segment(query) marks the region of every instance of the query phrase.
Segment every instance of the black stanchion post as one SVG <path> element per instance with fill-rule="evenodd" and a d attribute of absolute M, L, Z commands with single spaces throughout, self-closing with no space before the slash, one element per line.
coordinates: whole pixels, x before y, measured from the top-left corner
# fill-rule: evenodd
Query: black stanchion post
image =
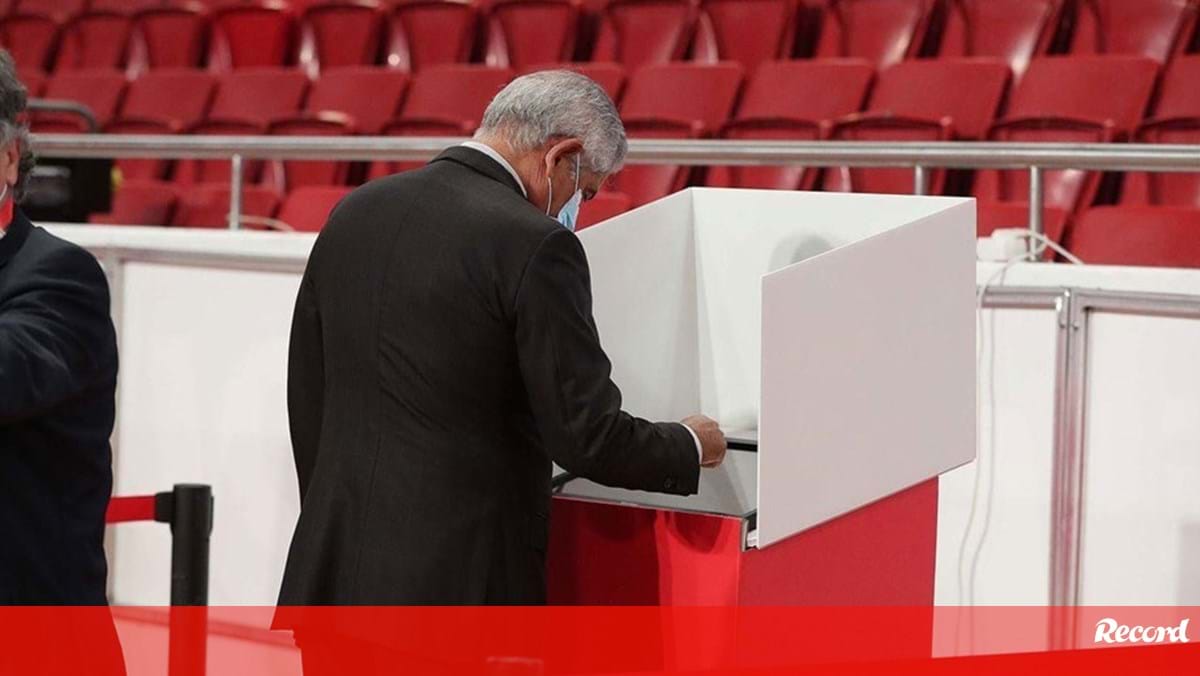
<path fill-rule="evenodd" d="M 208 580 L 209 570 L 209 547 L 213 518 L 213 497 L 210 485 L 178 484 L 172 492 L 157 495 L 156 520 L 169 522 L 172 533 L 172 542 L 168 673 L 172 676 L 203 676 L 206 671 Z"/>

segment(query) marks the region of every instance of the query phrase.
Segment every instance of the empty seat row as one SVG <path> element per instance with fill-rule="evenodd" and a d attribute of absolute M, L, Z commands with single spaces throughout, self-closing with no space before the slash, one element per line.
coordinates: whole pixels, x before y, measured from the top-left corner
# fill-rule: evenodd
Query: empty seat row
<path fill-rule="evenodd" d="M 611 0 L 593 17 L 578 0 L 495 0 L 485 3 L 458 0 L 417 0 L 383 3 L 372 0 L 333 0 L 290 5 L 279 0 L 185 4 L 21 0 L 0 22 L 0 40 L 23 69 L 127 68 L 131 70 L 208 65 L 212 70 L 300 64 L 313 76 L 322 68 L 378 64 L 414 71 L 432 65 L 482 60 L 490 65 L 521 69 L 538 63 L 580 60 L 615 62 L 627 69 L 682 59 L 704 62 L 735 61 L 751 72 L 763 61 L 809 56 L 865 59 L 880 68 L 917 56 L 976 56 L 1004 59 L 1018 76 L 1032 58 L 1049 53 L 1140 55 L 1163 62 L 1200 42 L 1196 32 L 1198 0 Z"/>

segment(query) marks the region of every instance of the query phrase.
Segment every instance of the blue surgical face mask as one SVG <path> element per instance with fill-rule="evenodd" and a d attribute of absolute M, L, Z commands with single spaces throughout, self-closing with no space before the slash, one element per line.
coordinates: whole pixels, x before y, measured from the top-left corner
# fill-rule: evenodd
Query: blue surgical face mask
<path fill-rule="evenodd" d="M 580 155 L 577 153 L 575 164 L 575 189 L 573 195 L 561 208 L 556 218 L 564 227 L 573 232 L 575 229 L 583 194 L 579 188 L 580 168 Z M 550 187 L 547 211 L 548 216 L 553 194 L 553 186 L 548 176 L 548 183 Z"/>

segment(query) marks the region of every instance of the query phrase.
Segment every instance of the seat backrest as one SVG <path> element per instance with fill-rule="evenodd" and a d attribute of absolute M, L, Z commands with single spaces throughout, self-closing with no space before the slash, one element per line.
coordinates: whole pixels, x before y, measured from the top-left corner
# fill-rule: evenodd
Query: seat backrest
<path fill-rule="evenodd" d="M 683 58 L 696 31 L 697 10 L 692 0 L 613 0 L 603 11 L 592 56 L 593 61 L 619 62 L 629 74 L 644 66 L 664 63 Z"/>
<path fill-rule="evenodd" d="M 522 75 L 545 70 L 565 69 L 580 73 L 590 78 L 600 85 L 614 102 L 619 102 L 625 85 L 626 77 L 624 69 L 619 64 L 611 63 L 566 62 L 568 63 L 551 63 L 533 64 L 519 70 L 517 75 Z"/>
<path fill-rule="evenodd" d="M 200 184 L 182 194 L 171 225 L 182 227 L 213 228 L 228 228 L 228 220 L 230 193 L 228 185 L 222 184 Z M 256 186 L 243 186 L 241 193 L 242 206 L 241 214 L 259 217 L 272 217 L 278 205 L 279 198 L 272 190 Z"/>
<path fill-rule="evenodd" d="M 534 64 L 570 61 L 573 56 L 580 27 L 580 8 L 578 0 L 498 0 L 488 12 L 486 61 L 489 65 L 510 67 L 521 69 Z"/>
<path fill-rule="evenodd" d="M 1154 88 L 1159 67 L 1153 60 L 1142 57 L 1112 56 L 1065 56 L 1035 59 L 1010 96 L 1006 117 L 1056 116 L 1090 120 L 1111 120 L 1119 132 L 1130 133 L 1142 119 Z"/>
<path fill-rule="evenodd" d="M 581 205 L 576 231 L 582 230 L 603 221 L 614 217 L 629 210 L 631 202 L 629 196 L 615 191 L 602 190 L 591 199 Z"/>
<path fill-rule="evenodd" d="M 333 2 L 323 2 L 311 5 L 305 9 L 301 19 L 301 48 L 299 60 L 313 77 L 322 69 L 346 66 L 369 65 L 376 63 L 382 50 L 384 30 L 384 14 L 379 5 L 372 0 L 340 0 Z"/>
<path fill-rule="evenodd" d="M 90 0 L 87 4 L 89 10 L 94 11 L 103 11 L 122 12 L 131 14 L 148 9 L 164 6 L 163 0 Z"/>
<path fill-rule="evenodd" d="M 196 68 L 204 61 L 204 52 L 209 32 L 208 16 L 200 5 L 149 8 L 136 14 L 131 60 L 137 60 L 143 69 L 170 68 Z"/>
<path fill-rule="evenodd" d="M 815 54 L 821 57 L 851 57 L 868 59 L 881 69 L 918 53 L 929 29 L 936 0 L 830 0 L 830 11 L 823 23 Z"/>
<path fill-rule="evenodd" d="M 750 140 L 822 140 L 830 120 L 860 111 L 874 75 L 874 68 L 867 61 L 848 59 L 823 59 L 795 61 L 766 61 L 761 64 L 747 82 L 733 121 L 725 126 L 721 133 L 722 138 Z M 707 186 L 786 189 L 808 189 L 814 185 L 819 168 L 791 165 L 787 166 L 715 166 L 708 169 L 705 180 Z"/>
<path fill-rule="evenodd" d="M 734 63 L 703 64 L 683 63 L 671 63 L 644 67 L 631 77 L 621 104 L 621 116 L 627 119 L 659 119 L 677 121 L 698 122 L 703 130 L 710 133 L 715 132 L 730 118 L 742 82 L 743 72 L 741 67 Z"/>
<path fill-rule="evenodd" d="M 434 119 L 478 124 L 489 102 L 514 75 L 510 69 L 470 65 L 442 65 L 430 67 L 417 73 L 413 78 L 402 109 L 402 118 Z"/>
<path fill-rule="evenodd" d="M 216 77 L 206 72 L 190 69 L 162 69 L 146 73 L 130 84 L 118 119 L 130 119 L 160 121 L 181 130 L 204 118 L 216 86 Z"/>
<path fill-rule="evenodd" d="M 1141 207 L 1120 206 L 1093 208 L 1082 214 L 1073 227 L 1068 237 L 1068 248 L 1087 263 L 1098 264 L 1179 267 L 1200 267 L 1200 209 L 1171 207 Z"/>
<path fill-rule="evenodd" d="M 1200 145 L 1200 79 L 1200 55 L 1176 56 L 1165 72 L 1160 84 L 1158 98 L 1154 106 L 1153 119 L 1142 124 L 1133 138 L 1139 143 L 1185 144 Z M 1200 172 L 1127 172 L 1124 177 L 1120 200 L 1122 204 L 1144 204 L 1200 206 Z"/>
<path fill-rule="evenodd" d="M 141 180 L 125 180 L 113 194 L 111 209 L 107 214 L 95 214 L 89 218 L 89 222 L 124 225 L 168 225 L 179 196 L 173 186 L 164 182 Z"/>
<path fill-rule="evenodd" d="M 286 2 L 279 0 L 259 0 L 255 2 L 226 5 L 213 12 L 211 45 L 209 57 L 209 66 L 219 70 L 226 70 L 253 67 L 275 67 L 289 64 L 294 50 L 295 37 L 295 18 Z"/>
<path fill-rule="evenodd" d="M 882 72 L 877 79 L 867 107 L 872 112 L 932 120 L 949 117 L 953 122 L 955 137 L 966 140 L 980 140 L 985 136 L 989 127 L 996 118 L 1005 95 L 1010 77 L 1010 70 L 1004 61 L 991 59 L 965 58 L 961 59 L 913 60 L 899 63 Z"/>
<path fill-rule="evenodd" d="M 100 127 L 106 126 L 113 117 L 119 105 L 126 86 L 126 80 L 121 72 L 108 69 L 96 70 L 73 70 L 55 74 L 48 79 L 43 98 L 78 102 L 91 111 Z M 77 116 L 62 113 L 38 112 L 33 114 L 31 127 L 37 132 L 82 132 L 88 130 L 85 122 Z"/>
<path fill-rule="evenodd" d="M 19 68 L 46 71 L 50 70 L 58 40 L 60 25 L 55 19 L 44 15 L 32 15 L 12 14 L 0 19 L 0 42 L 9 53 Z"/>
<path fill-rule="evenodd" d="M 733 61 L 740 63 L 748 74 L 754 72 L 762 62 L 777 59 L 787 59 L 793 54 L 797 23 L 797 0 L 703 0 L 693 52 L 693 59 L 704 62 Z"/>
<path fill-rule="evenodd" d="M 347 180 L 350 163 L 343 161 L 313 160 L 284 160 L 270 163 L 268 176 L 264 178 L 264 183 L 274 183 L 281 192 L 308 185 L 343 185 Z M 348 116 L 339 113 L 327 112 L 305 118 L 283 119 L 273 122 L 268 128 L 268 134 L 287 136 L 346 136 L 354 131 Z"/>
<path fill-rule="evenodd" d="M 1150 57 L 1164 64 L 1174 53 L 1186 49 L 1196 25 L 1197 9 L 1194 0 L 1078 0 L 1079 8 L 1071 49 L 1074 54 L 1120 54 Z"/>
<path fill-rule="evenodd" d="M 333 209 L 353 189 L 346 186 L 306 186 L 289 191 L 279 210 L 277 218 L 299 232 L 317 232 L 322 229 Z"/>
<path fill-rule="evenodd" d="M 942 34 L 939 53 L 943 57 L 988 57 L 1002 59 L 1008 63 L 1016 77 L 1020 77 L 1033 57 L 1045 54 L 1050 48 L 1063 17 L 1064 0 L 1014 0 L 998 2 L 994 0 L 949 0 L 945 25 Z"/>
<path fill-rule="evenodd" d="M 467 0 L 415 0 L 395 4 L 389 16 L 389 33 L 386 62 L 390 66 L 413 72 L 435 65 L 467 62 L 471 55 L 478 31 L 479 16 L 476 6 Z"/>
<path fill-rule="evenodd" d="M 383 125 L 397 114 L 409 81 L 408 75 L 400 70 L 366 66 L 353 66 L 324 70 L 311 87 L 305 105 L 305 111 L 312 113 L 327 111 L 341 112 L 352 118 L 355 131 L 361 134 L 377 134 Z"/>
<path fill-rule="evenodd" d="M 299 111 L 309 84 L 306 74 L 296 69 L 278 68 L 253 68 L 223 74 L 218 81 L 217 92 L 207 117 L 213 119 L 226 119 L 245 120 L 265 124 L 274 118 L 293 114 Z"/>
<path fill-rule="evenodd" d="M 117 68 L 123 64 L 128 46 L 133 23 L 128 15 L 122 13 L 91 11 L 74 16 L 63 28 L 55 70 L 90 68 Z"/>

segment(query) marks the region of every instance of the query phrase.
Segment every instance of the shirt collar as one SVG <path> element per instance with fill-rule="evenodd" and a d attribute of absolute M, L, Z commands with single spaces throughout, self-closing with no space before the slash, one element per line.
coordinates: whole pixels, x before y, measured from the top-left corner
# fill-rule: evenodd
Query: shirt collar
<path fill-rule="evenodd" d="M 481 152 L 499 164 L 513 177 L 521 191 L 524 197 L 528 197 L 528 193 L 519 176 L 509 162 L 498 152 L 493 148 L 486 144 L 475 141 L 467 141 L 460 144 L 463 146 Z"/>

